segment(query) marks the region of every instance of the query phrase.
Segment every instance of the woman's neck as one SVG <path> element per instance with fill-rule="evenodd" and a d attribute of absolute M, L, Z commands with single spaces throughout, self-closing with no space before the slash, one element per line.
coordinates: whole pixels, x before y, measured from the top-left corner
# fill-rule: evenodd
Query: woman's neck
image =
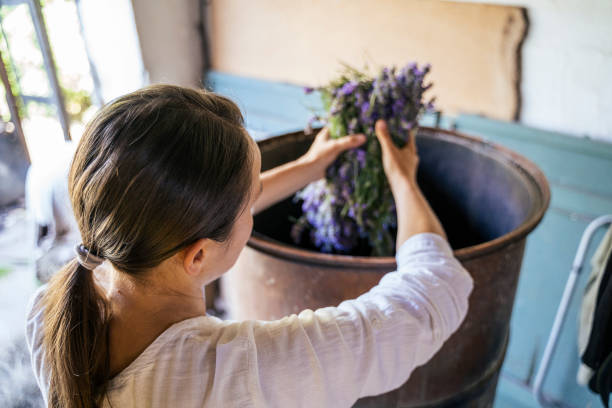
<path fill-rule="evenodd" d="M 206 309 L 203 289 L 189 287 L 189 283 L 173 277 L 171 271 L 155 270 L 148 274 L 146 281 L 140 281 L 116 270 L 106 262 L 96 269 L 97 282 L 111 308 L 110 336 L 111 366 L 111 373 L 115 375 L 126 367 L 146 349 L 158 336 L 175 323 L 191 318 L 206 315 Z"/>
<path fill-rule="evenodd" d="M 163 320 L 164 315 L 171 323 L 206 314 L 206 305 L 203 287 L 194 287 L 191 282 L 187 282 L 178 277 L 171 271 L 158 268 L 150 271 L 144 279 L 135 278 L 118 271 L 106 262 L 96 270 L 96 275 L 100 284 L 104 289 L 107 300 L 111 303 L 113 313 L 120 315 L 137 313 L 142 315 L 142 319 L 147 320 L 151 318 L 156 321 Z"/>

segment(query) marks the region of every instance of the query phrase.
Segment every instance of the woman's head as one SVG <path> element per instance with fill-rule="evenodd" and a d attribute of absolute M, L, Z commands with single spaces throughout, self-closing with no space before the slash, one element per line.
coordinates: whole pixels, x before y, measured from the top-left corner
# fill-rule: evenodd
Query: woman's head
<path fill-rule="evenodd" d="M 155 266 L 181 249 L 203 238 L 225 243 L 230 236 L 234 222 L 247 207 L 254 185 L 254 167 L 257 159 L 254 144 L 244 129 L 241 113 L 234 103 L 223 97 L 209 92 L 168 85 L 154 85 L 121 97 L 106 106 L 88 126 L 78 146 L 70 173 L 69 188 L 73 208 L 85 246 L 92 252 L 110 261 L 117 269 L 129 273 L 139 273 Z"/>
<path fill-rule="evenodd" d="M 236 105 L 228 99 L 210 92 L 169 85 L 153 85 L 118 98 L 103 108 L 87 127 L 78 145 L 69 175 L 69 190 L 74 212 L 84 245 L 90 252 L 107 260 L 121 273 L 146 279 L 148 271 L 165 261 L 182 255 L 186 272 L 195 275 L 203 283 L 217 277 L 234 263 L 250 234 L 252 226 L 251 206 L 259 189 L 260 156 L 255 144 L 244 129 L 242 116 Z M 92 273 L 74 260 L 52 278 L 44 300 L 45 314 L 44 346 L 50 369 L 50 402 L 56 406 L 90 406 L 102 395 L 109 375 L 108 354 L 108 325 L 110 310 L 106 302 L 97 294 Z"/>

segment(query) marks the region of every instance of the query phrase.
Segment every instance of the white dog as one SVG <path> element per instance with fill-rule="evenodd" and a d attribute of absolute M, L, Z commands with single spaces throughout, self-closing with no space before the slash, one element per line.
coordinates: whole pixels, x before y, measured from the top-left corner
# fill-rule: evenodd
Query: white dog
<path fill-rule="evenodd" d="M 36 230 L 36 246 L 39 252 L 36 264 L 36 275 L 41 282 L 47 282 L 53 274 L 74 257 L 73 247 L 81 240 L 68 195 L 68 173 L 74 153 L 74 144 L 67 143 L 44 160 L 37 161 L 30 166 L 26 181 L 26 207 L 33 222 Z"/>

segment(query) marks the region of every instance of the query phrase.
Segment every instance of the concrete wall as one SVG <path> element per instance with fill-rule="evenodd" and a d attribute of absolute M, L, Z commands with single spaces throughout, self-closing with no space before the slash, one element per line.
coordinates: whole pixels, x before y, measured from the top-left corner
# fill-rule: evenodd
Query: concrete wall
<path fill-rule="evenodd" d="M 201 37 L 198 26 L 201 20 L 198 0 L 132 0 L 135 20 L 141 46 L 143 61 L 151 83 L 167 82 L 185 86 L 201 86 L 201 82 L 203 66 Z"/>
<path fill-rule="evenodd" d="M 529 32 L 523 46 L 522 81 L 521 87 L 523 102 L 521 122 L 532 126 L 579 135 L 587 135 L 596 139 L 612 142 L 612 0 L 485 0 L 486 3 L 523 6 L 527 8 L 530 24 Z"/>

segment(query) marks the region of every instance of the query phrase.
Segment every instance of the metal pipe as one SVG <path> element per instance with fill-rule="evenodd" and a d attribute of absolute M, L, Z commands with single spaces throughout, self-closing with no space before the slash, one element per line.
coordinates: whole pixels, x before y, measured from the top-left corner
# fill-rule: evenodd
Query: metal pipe
<path fill-rule="evenodd" d="M 580 241 L 564 291 L 547 343 L 539 368 L 534 381 L 533 393 L 540 405 L 544 407 L 558 407 L 559 403 L 544 395 L 543 387 L 558 340 L 562 328 L 564 323 L 578 277 L 582 269 L 586 254 L 593 235 L 599 228 L 612 223 L 612 215 L 605 215 L 597 218 L 590 223 L 585 230 Z"/>

